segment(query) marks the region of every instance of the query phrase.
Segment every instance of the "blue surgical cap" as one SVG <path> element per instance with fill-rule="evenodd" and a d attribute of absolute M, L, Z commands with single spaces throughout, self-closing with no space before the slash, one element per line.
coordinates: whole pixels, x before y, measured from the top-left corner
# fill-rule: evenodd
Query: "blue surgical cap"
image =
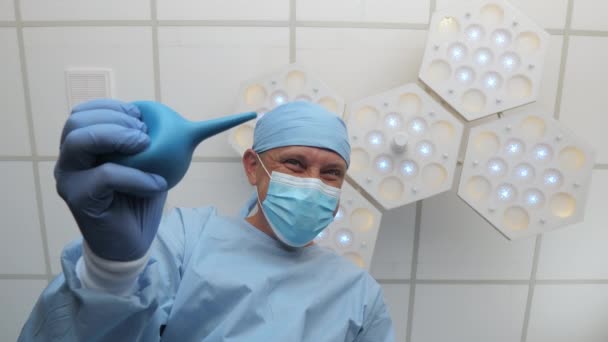
<path fill-rule="evenodd" d="M 274 148 L 288 146 L 307 146 L 327 149 L 335 152 L 343 158 L 348 166 L 350 162 L 350 146 L 346 126 L 342 119 L 318 105 L 302 101 L 296 101 L 279 106 L 268 112 L 257 122 L 254 133 L 253 151 L 261 153 Z"/>

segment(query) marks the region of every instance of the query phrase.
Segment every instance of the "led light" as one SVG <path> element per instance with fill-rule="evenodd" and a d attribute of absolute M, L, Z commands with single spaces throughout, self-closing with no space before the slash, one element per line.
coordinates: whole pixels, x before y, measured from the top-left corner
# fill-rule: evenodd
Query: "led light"
<path fill-rule="evenodd" d="M 515 199 L 516 195 L 516 191 L 515 187 L 509 184 L 501 184 L 497 189 L 497 191 L 498 199 L 504 202 L 507 202 Z"/>
<path fill-rule="evenodd" d="M 524 194 L 524 199 L 525 203 L 527 206 L 535 208 L 540 207 L 544 204 L 545 198 L 543 194 L 540 190 L 536 189 L 528 189 Z"/>
<path fill-rule="evenodd" d="M 353 235 L 351 231 L 346 229 L 341 229 L 343 230 L 338 231 L 335 236 L 336 244 L 340 247 L 345 248 L 351 246 L 353 243 Z"/>
<path fill-rule="evenodd" d="M 288 95 L 281 91 L 277 91 L 271 95 L 271 100 L 273 105 L 275 106 L 279 106 L 283 104 L 287 103 L 288 99 Z"/>
<path fill-rule="evenodd" d="M 493 60 L 493 55 L 490 49 L 486 48 L 479 48 L 474 54 L 473 59 L 476 64 L 480 66 L 485 66 L 491 64 Z"/>
<path fill-rule="evenodd" d="M 427 129 L 427 125 L 424 119 L 418 117 L 413 119 L 408 123 L 408 130 L 410 134 L 415 135 L 420 135 L 424 133 Z"/>
<path fill-rule="evenodd" d="M 533 155 L 535 160 L 543 162 L 547 162 L 551 160 L 553 156 L 553 155 L 551 147 L 545 144 L 537 144 L 533 149 Z"/>
<path fill-rule="evenodd" d="M 502 77 L 497 73 L 493 72 L 489 72 L 484 75 L 482 79 L 483 86 L 487 89 L 493 90 L 496 89 L 500 88 L 502 85 Z"/>
<path fill-rule="evenodd" d="M 460 67 L 456 72 L 456 76 L 457 80 L 464 84 L 469 84 L 473 82 L 474 80 L 474 72 L 471 68 L 467 67 Z"/>
<path fill-rule="evenodd" d="M 422 141 L 417 144 L 416 151 L 423 157 L 427 158 L 433 155 L 434 151 L 434 147 L 432 143 L 428 141 Z"/>
<path fill-rule="evenodd" d="M 498 177 L 503 176 L 507 171 L 507 165 L 502 159 L 497 158 L 489 160 L 487 166 L 488 172 L 491 176 Z"/>
<path fill-rule="evenodd" d="M 502 55 L 502 56 L 500 60 L 502 66 L 505 71 L 511 72 L 516 70 L 519 66 L 521 62 L 519 57 L 518 55 L 514 53 L 509 52 Z"/>
<path fill-rule="evenodd" d="M 382 173 L 387 173 L 391 172 L 393 168 L 393 164 L 392 160 L 389 156 L 383 155 L 380 156 L 375 159 L 375 165 L 376 169 Z"/>
<path fill-rule="evenodd" d="M 402 123 L 401 116 L 395 113 L 389 113 L 385 118 L 385 123 L 388 128 L 389 128 L 395 129 L 401 127 Z"/>
<path fill-rule="evenodd" d="M 481 40 L 483 37 L 484 32 L 482 27 L 478 25 L 471 25 L 465 29 L 465 34 L 468 40 L 472 42 L 476 42 Z"/>
<path fill-rule="evenodd" d="M 514 174 L 515 176 L 518 180 L 526 182 L 531 180 L 534 179 L 535 174 L 534 169 L 531 165 L 526 163 L 522 163 L 522 164 L 517 165 L 514 170 Z"/>
<path fill-rule="evenodd" d="M 402 163 L 400 168 L 403 175 L 407 177 L 412 177 L 416 176 L 418 172 L 418 168 L 417 164 L 413 161 L 409 160 L 407 160 Z"/>
<path fill-rule="evenodd" d="M 543 181 L 545 185 L 550 187 L 557 188 L 562 185 L 563 181 L 563 178 L 562 173 L 555 169 L 548 169 L 550 170 L 546 170 L 543 174 Z"/>
<path fill-rule="evenodd" d="M 518 139 L 511 139 L 506 142 L 505 147 L 505 151 L 508 156 L 513 157 L 517 157 L 523 154 L 524 152 L 524 145 L 522 141 Z"/>
<path fill-rule="evenodd" d="M 466 58 L 466 48 L 463 44 L 459 43 L 454 43 L 456 44 L 451 45 L 448 50 L 448 55 L 452 61 L 457 62 L 459 62 Z"/>
<path fill-rule="evenodd" d="M 383 134 L 379 131 L 373 131 L 368 134 L 367 140 L 369 144 L 373 147 L 380 147 L 384 142 L 384 138 Z"/>
<path fill-rule="evenodd" d="M 495 45 L 499 47 L 504 47 L 508 46 L 511 42 L 511 36 L 509 32 L 509 31 L 501 29 L 497 30 L 492 33 L 492 38 L 491 38 Z"/>

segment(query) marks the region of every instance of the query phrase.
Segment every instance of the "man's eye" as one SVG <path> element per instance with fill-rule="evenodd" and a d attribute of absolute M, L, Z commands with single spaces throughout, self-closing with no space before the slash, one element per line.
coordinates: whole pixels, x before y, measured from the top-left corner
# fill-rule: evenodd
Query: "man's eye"
<path fill-rule="evenodd" d="M 289 164 L 296 166 L 300 166 L 301 168 L 302 164 L 299 160 L 293 159 L 288 159 L 284 161 L 284 163 Z"/>
<path fill-rule="evenodd" d="M 342 175 L 342 171 L 338 169 L 333 169 L 325 171 L 326 174 L 328 174 L 339 177 Z"/>

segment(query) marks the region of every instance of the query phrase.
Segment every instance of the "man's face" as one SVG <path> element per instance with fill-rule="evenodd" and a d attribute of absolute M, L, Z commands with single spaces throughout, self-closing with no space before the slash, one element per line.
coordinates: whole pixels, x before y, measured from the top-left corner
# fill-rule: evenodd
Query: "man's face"
<path fill-rule="evenodd" d="M 346 174 L 346 162 L 336 153 L 332 151 L 314 147 L 298 146 L 288 146 L 272 149 L 260 154 L 260 158 L 264 164 L 269 173 L 275 171 L 298 177 L 317 178 L 326 184 L 337 188 L 341 188 Z M 243 160 L 249 181 L 253 185 L 257 186 L 261 202 L 265 199 L 270 179 L 266 172 L 255 156 L 255 152 L 248 150 L 244 155 Z"/>

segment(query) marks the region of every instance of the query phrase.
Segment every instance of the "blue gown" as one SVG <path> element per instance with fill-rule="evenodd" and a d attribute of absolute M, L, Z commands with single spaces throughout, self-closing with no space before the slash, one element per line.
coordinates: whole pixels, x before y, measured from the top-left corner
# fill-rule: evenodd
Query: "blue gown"
<path fill-rule="evenodd" d="M 63 272 L 43 291 L 21 333 L 18 341 L 199 341 L 203 342 L 234 341 L 300 341 L 321 342 L 325 341 L 394 342 L 393 328 L 380 286 L 369 274 L 342 258 L 316 245 L 299 249 L 290 249 L 257 229 L 243 219 L 220 217 L 213 208 L 177 209 L 163 219 L 147 265 L 137 281 L 137 290 L 131 295 L 122 297 L 82 287 L 74 268 L 82 253 L 80 240 L 68 245 L 62 255 Z"/>

